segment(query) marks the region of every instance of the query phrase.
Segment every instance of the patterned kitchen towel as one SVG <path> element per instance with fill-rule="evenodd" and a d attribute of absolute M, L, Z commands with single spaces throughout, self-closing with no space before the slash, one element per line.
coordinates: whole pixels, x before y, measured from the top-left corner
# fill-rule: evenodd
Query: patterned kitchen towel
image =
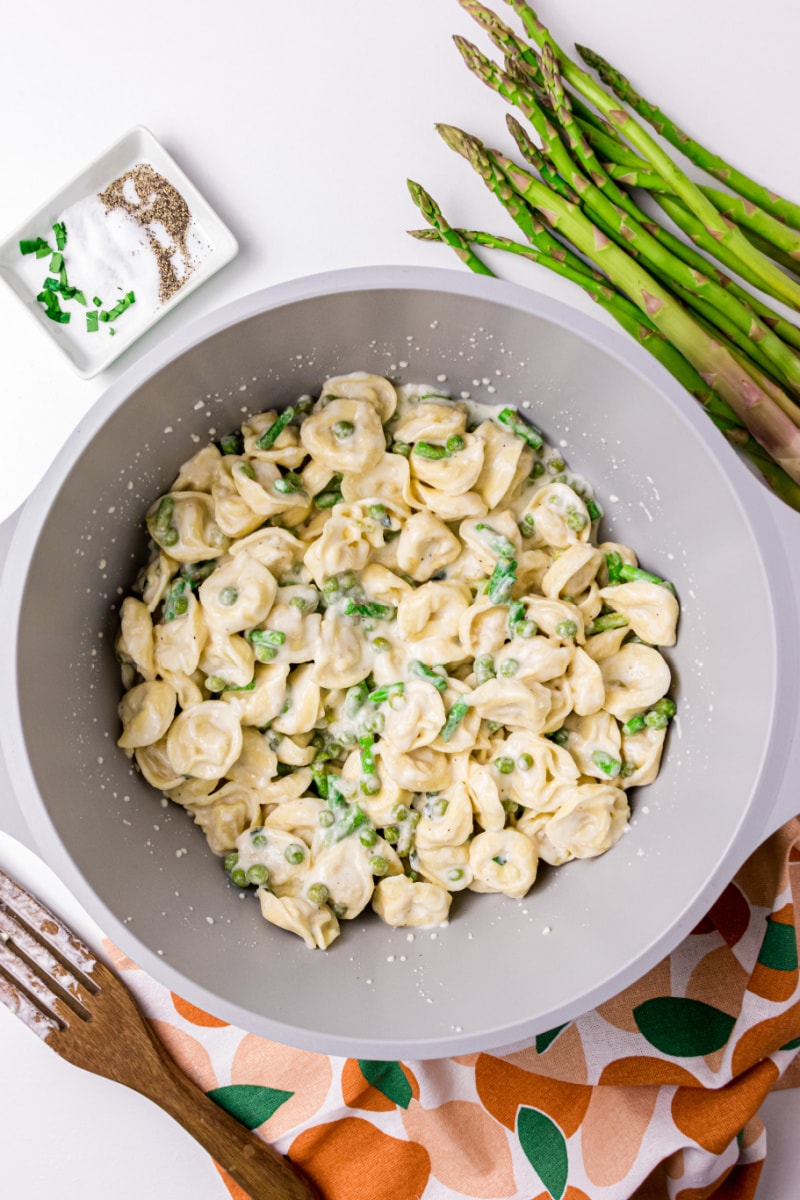
<path fill-rule="evenodd" d="M 512 1048 L 431 1061 L 383 1062 L 332 1057 L 280 1045 L 231 1026 L 170 993 L 110 946 L 116 964 L 176 1061 L 215 1101 L 290 1157 L 314 1182 L 326 1200 L 688 1200 L 752 1200 L 766 1153 L 765 1128 L 756 1113 L 771 1089 L 800 1085 L 800 985 L 798 979 L 798 915 L 800 911 L 800 817 L 770 837 L 746 862 L 708 914 L 678 948 L 626 991 L 577 1019 Z M 247 1200 L 240 1188 L 220 1171 L 234 1200 Z"/>

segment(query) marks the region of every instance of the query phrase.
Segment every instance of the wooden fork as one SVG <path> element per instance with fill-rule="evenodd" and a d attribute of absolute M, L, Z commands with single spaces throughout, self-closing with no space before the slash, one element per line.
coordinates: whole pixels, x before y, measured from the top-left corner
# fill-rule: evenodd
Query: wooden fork
<path fill-rule="evenodd" d="M 55 1051 L 71 1063 L 129 1087 L 151 1099 L 183 1126 L 254 1200 L 319 1200 L 318 1195 L 294 1167 L 215 1103 L 180 1070 L 153 1033 L 126 986 L 59 919 L 5 873 L 0 870 L 0 1000 Z"/>

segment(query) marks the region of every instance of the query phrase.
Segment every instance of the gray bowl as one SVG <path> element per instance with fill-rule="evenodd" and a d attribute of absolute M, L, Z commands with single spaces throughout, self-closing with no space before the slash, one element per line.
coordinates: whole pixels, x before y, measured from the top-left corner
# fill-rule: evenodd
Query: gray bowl
<path fill-rule="evenodd" d="M 3 748 L 17 797 L 41 853 L 115 942 L 146 970 L 191 1001 L 251 1031 L 310 1049 L 375 1058 L 434 1057 L 507 1044 L 553 1027 L 603 1001 L 648 969 L 688 932 L 759 838 L 781 778 L 783 754 L 796 714 L 797 647 L 790 598 L 773 585 L 786 566 L 765 494 L 696 405 L 638 346 L 564 305 L 517 287 L 456 272 L 375 267 L 302 279 L 239 300 L 190 327 L 131 368 L 90 410 L 21 514 L 1 588 Z M 243 410 L 283 405 L 332 375 L 360 369 L 412 381 L 436 382 L 482 401 L 521 405 L 594 485 L 606 511 L 602 535 L 634 545 L 644 564 L 675 581 L 682 604 L 679 644 L 669 653 L 680 707 L 657 783 L 634 794 L 632 829 L 611 854 L 545 872 L 525 901 L 472 894 L 457 896 L 450 925 L 435 932 L 392 930 L 372 915 L 346 923 L 344 935 L 324 954 L 264 923 L 254 899 L 233 890 L 188 814 L 174 806 L 165 809 L 115 746 L 120 683 L 113 651 L 119 596 L 131 584 L 145 549 L 142 513 L 199 445 L 241 423 Z"/>

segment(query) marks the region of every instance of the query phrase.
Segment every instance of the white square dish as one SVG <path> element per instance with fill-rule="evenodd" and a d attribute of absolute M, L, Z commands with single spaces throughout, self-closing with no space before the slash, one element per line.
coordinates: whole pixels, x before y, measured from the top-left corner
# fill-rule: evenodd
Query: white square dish
<path fill-rule="evenodd" d="M 167 312 L 234 258 L 239 250 L 235 237 L 169 154 L 146 127 L 135 126 L 33 214 L 0 245 L 0 274 L 41 327 L 45 330 L 82 378 L 91 379 L 112 363 Z M 53 237 L 54 225 L 71 206 L 90 200 L 139 165 L 146 164 L 171 184 L 185 202 L 190 214 L 189 228 L 196 251 L 194 264 L 168 298 L 156 298 L 151 287 L 138 307 L 134 301 L 127 310 L 119 313 L 121 320 L 100 316 L 95 332 L 88 332 L 86 314 L 98 311 L 92 281 L 69 277 L 69 283 L 83 290 L 86 300 L 85 308 L 73 299 L 63 311 L 71 313 L 68 324 L 49 319 L 46 306 L 37 300 L 49 268 L 54 275 L 51 258 L 21 253 L 20 242 L 44 239 L 58 252 Z M 112 295 L 100 298 L 108 306 L 132 290 L 130 279 L 120 277 Z M 127 228 L 128 243 L 120 248 L 120 253 L 149 255 L 148 249 L 131 249 L 130 232 Z M 118 209 L 112 214 L 133 229 L 140 224 Z M 63 252 L 64 268 L 69 273 L 70 261 L 69 228 Z M 151 279 L 157 271 L 156 256 L 151 255 L 151 264 L 143 263 Z"/>

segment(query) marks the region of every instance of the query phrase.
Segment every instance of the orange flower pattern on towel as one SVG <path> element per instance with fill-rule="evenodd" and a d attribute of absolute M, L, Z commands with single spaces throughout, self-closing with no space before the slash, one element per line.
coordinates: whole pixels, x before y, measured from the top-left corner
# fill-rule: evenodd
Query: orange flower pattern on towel
<path fill-rule="evenodd" d="M 773 1087 L 800 1086 L 800 984 L 798 944 L 800 913 L 800 821 L 798 817 L 760 846 L 681 945 L 640 980 L 593 1011 L 512 1047 L 440 1060 L 408 1062 L 331 1057 L 280 1045 L 228 1025 L 159 985 L 108 942 L 106 949 L 174 1058 L 218 1104 L 269 1141 L 307 1174 L 324 1200 L 754 1200 L 766 1149 L 766 1134 L 756 1112 Z M 232 1200 L 245 1200 L 242 1190 L 217 1166 Z"/>

